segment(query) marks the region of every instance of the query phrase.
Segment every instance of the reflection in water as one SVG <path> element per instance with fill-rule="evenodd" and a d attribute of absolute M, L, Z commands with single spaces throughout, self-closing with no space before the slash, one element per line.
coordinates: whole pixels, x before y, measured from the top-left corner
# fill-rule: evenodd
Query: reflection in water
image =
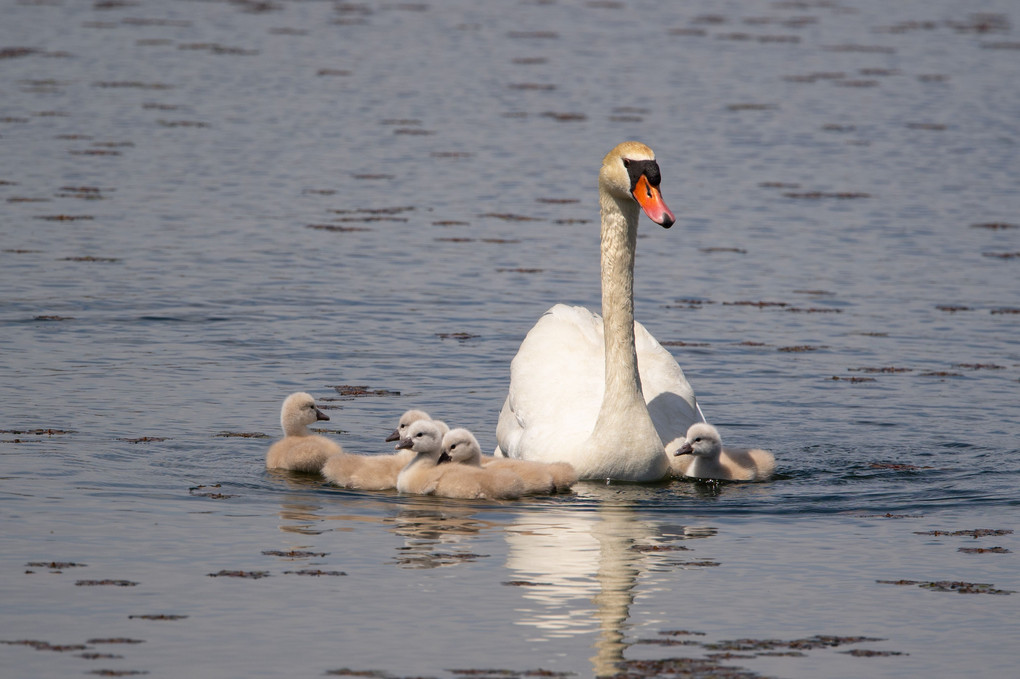
<path fill-rule="evenodd" d="M 634 520 L 633 510 L 623 507 L 601 507 L 594 513 L 559 512 L 554 516 L 522 516 L 506 534 L 509 545 L 508 567 L 531 580 L 523 590 L 526 599 L 538 603 L 541 607 L 521 609 L 520 624 L 534 626 L 542 632 L 541 638 L 550 639 L 562 636 L 593 633 L 598 628 L 597 653 L 592 660 L 597 675 L 613 672 L 626 647 L 623 640 L 637 576 L 640 554 L 630 549 L 636 536 L 642 535 L 642 526 Z"/>
<path fill-rule="evenodd" d="M 467 504 L 461 506 L 433 498 L 416 498 L 413 506 L 402 508 L 394 517 L 387 519 L 393 532 L 404 539 L 404 545 L 398 548 L 397 564 L 405 568 L 436 568 L 475 560 L 481 556 L 467 549 L 468 544 L 483 531 L 494 528 L 502 528 L 503 524 L 477 518 L 478 508 Z"/>
<path fill-rule="evenodd" d="M 626 645 L 623 640 L 634 596 L 633 592 L 640 571 L 638 567 L 639 553 L 632 549 L 635 522 L 632 510 L 615 509 L 600 512 L 601 521 L 593 527 L 593 533 L 598 541 L 600 549 L 597 577 L 600 589 L 594 600 L 600 628 L 600 636 L 596 643 L 597 655 L 591 658 L 596 674 L 600 676 L 615 670 L 617 661 L 622 660 Z"/>
<path fill-rule="evenodd" d="M 638 578 L 650 557 L 647 549 L 659 546 L 662 541 L 714 535 L 713 529 L 664 528 L 651 521 L 637 519 L 636 511 L 630 506 L 602 504 L 593 512 L 544 510 L 540 513 L 522 515 L 505 531 L 509 549 L 506 566 L 522 578 L 511 583 L 520 586 L 525 599 L 538 605 L 519 609 L 518 624 L 532 626 L 539 631 L 538 641 L 597 632 L 596 655 L 591 658 L 597 676 L 614 673 L 628 645 L 624 640 Z"/>
<path fill-rule="evenodd" d="M 317 525 L 324 519 L 321 515 L 322 505 L 317 496 L 308 490 L 321 485 L 321 480 L 311 475 L 294 473 L 284 470 L 266 470 L 266 474 L 282 485 L 286 486 L 290 492 L 286 493 L 281 500 L 281 508 L 279 514 L 281 520 L 280 531 L 305 535 L 317 535 L 324 531 Z"/>

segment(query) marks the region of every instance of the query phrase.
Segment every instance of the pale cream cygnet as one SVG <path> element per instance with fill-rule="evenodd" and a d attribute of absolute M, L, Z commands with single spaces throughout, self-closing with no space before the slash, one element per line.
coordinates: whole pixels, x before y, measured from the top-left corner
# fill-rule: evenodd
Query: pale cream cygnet
<path fill-rule="evenodd" d="M 322 467 L 322 473 L 326 480 L 335 485 L 345 488 L 365 490 L 391 490 L 396 488 L 398 474 L 414 458 L 414 451 L 401 449 L 391 454 L 369 455 L 352 454 L 345 452 L 330 457 Z M 418 421 L 430 421 L 429 415 L 421 410 L 408 410 L 400 418 L 397 429 L 384 440 L 389 441 L 398 440 L 411 424 Z M 447 429 L 446 425 L 440 422 L 435 422 L 443 432 Z"/>
<path fill-rule="evenodd" d="M 707 423 L 696 423 L 689 428 L 686 435 L 686 440 L 677 451 L 671 462 L 674 475 L 702 479 L 742 481 L 762 481 L 767 479 L 773 474 L 775 466 L 774 456 L 770 452 L 759 449 L 724 449 L 718 432 L 715 427 Z"/>
<path fill-rule="evenodd" d="M 515 499 L 526 493 L 524 483 L 517 475 L 499 470 L 489 471 L 480 467 L 450 463 L 443 452 L 443 431 L 432 421 L 422 420 L 414 423 L 408 428 L 407 436 L 401 440 L 399 447 L 413 450 L 416 457 L 398 474 L 397 487 L 399 492 L 463 499 Z"/>
<path fill-rule="evenodd" d="M 487 471 L 505 470 L 513 473 L 520 477 L 524 484 L 526 494 L 542 494 L 567 491 L 578 479 L 577 473 L 569 463 L 545 463 L 534 461 L 482 456 L 480 446 L 475 436 L 468 429 L 453 429 L 443 437 L 443 453 L 448 456 L 452 462 L 483 468 Z"/>
<path fill-rule="evenodd" d="M 384 440 L 387 442 L 399 442 L 405 435 L 408 427 L 416 421 L 432 419 L 428 413 L 424 411 L 416 409 L 412 409 L 404 412 L 399 419 L 397 428 Z"/>
<path fill-rule="evenodd" d="M 339 444 L 323 436 L 310 433 L 307 426 L 321 420 L 331 419 L 318 409 L 312 396 L 302 391 L 290 395 L 285 399 L 281 411 L 281 423 L 285 436 L 270 447 L 266 457 L 266 467 L 272 469 L 282 469 L 310 473 L 318 473 L 329 457 L 343 452 Z"/>

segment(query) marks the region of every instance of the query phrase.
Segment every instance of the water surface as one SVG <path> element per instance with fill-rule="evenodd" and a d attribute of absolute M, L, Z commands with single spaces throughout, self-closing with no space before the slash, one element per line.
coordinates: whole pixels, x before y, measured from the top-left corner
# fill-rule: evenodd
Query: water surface
<path fill-rule="evenodd" d="M 592 2 L 448 3 L 54 2 L 3 2 L 0 32 L 0 256 L 2 536 L 0 641 L 0 653 L 9 676 L 64 676 L 108 670 L 162 676 L 320 676 L 329 672 L 448 677 L 479 669 L 589 676 L 666 671 L 665 658 L 691 658 L 755 676 L 808 677 L 1010 676 L 1016 663 L 1018 433 L 1020 270 L 1018 18 L 1010 2 L 746 2 L 677 4 Z M 334 490 L 318 480 L 265 472 L 264 450 L 278 433 L 278 405 L 290 391 L 311 391 L 329 410 L 329 429 L 349 451 L 378 453 L 401 411 L 416 406 L 472 431 L 490 449 L 516 346 L 541 313 L 557 302 L 599 307 L 596 169 L 610 147 L 634 137 L 655 148 L 676 224 L 669 232 L 643 221 L 636 270 L 637 316 L 682 364 L 706 412 L 729 443 L 775 450 L 780 475 L 768 484 L 579 485 L 572 495 L 509 503 L 470 503 Z"/>

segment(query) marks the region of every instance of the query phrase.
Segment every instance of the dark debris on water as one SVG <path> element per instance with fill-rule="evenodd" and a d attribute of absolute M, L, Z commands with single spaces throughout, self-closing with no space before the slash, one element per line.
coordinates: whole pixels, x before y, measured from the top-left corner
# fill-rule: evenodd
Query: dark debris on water
<path fill-rule="evenodd" d="M 221 431 L 214 436 L 217 437 L 227 437 L 246 438 L 265 439 L 272 438 L 268 435 L 260 432 L 237 432 Z"/>
<path fill-rule="evenodd" d="M 1013 529 L 972 529 L 968 530 L 958 530 L 954 531 L 934 530 L 921 532 L 915 531 L 915 534 L 933 536 L 963 536 L 975 538 L 990 536 L 997 536 L 1013 534 Z"/>
<path fill-rule="evenodd" d="M 23 640 L 0 640 L 0 643 L 8 645 L 26 646 L 38 650 L 60 652 L 66 652 L 80 650 L 85 650 L 88 646 L 81 644 L 70 644 L 60 645 L 41 640 L 21 639 Z"/>
<path fill-rule="evenodd" d="M 137 619 L 159 621 L 173 621 L 186 619 L 190 616 L 185 615 L 171 614 L 138 614 L 128 616 L 129 619 Z"/>
<path fill-rule="evenodd" d="M 335 577 L 342 576 L 348 575 L 342 571 L 328 571 L 317 569 L 300 569 L 302 570 L 290 571 L 284 571 L 284 574 L 292 574 L 310 576 L 333 576 Z"/>
<path fill-rule="evenodd" d="M 80 567 L 86 567 L 88 564 L 62 561 L 35 561 L 26 563 L 26 567 L 35 568 L 47 568 L 56 571 L 60 571 L 71 568 Z"/>
<path fill-rule="evenodd" d="M 144 643 L 144 640 L 122 637 L 113 637 L 109 638 L 97 638 L 89 639 L 86 643 L 90 645 L 109 644 L 137 644 Z"/>
<path fill-rule="evenodd" d="M 233 570 L 221 570 L 216 573 L 211 573 L 207 575 L 210 577 L 225 577 L 245 579 L 259 579 L 269 577 L 270 573 L 267 571 L 255 571 Z"/>
<path fill-rule="evenodd" d="M 300 550 L 263 550 L 262 555 L 276 556 L 293 559 L 298 558 L 323 557 L 327 556 L 329 552 L 316 552 Z"/>
<path fill-rule="evenodd" d="M 365 385 L 326 385 L 335 390 L 342 396 L 355 398 L 358 397 L 384 396 L 399 396 L 401 392 L 384 389 L 371 389 Z"/>
<path fill-rule="evenodd" d="M 941 592 L 955 592 L 963 594 L 977 594 L 1008 595 L 1016 592 L 1012 590 L 996 589 L 993 584 L 985 583 L 976 583 L 961 581 L 921 581 L 903 579 L 899 580 L 875 580 L 881 584 L 889 584 L 901 586 L 915 585 L 923 589 Z"/>

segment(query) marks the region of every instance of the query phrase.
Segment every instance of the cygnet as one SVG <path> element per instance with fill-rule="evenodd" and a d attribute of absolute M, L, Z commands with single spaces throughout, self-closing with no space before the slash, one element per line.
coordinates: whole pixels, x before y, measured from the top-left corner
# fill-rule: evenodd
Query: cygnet
<path fill-rule="evenodd" d="M 405 435 L 408 427 L 416 421 L 425 420 L 431 420 L 429 414 L 421 410 L 412 409 L 406 411 L 399 419 L 397 428 L 384 440 L 387 442 L 399 442 Z"/>
<path fill-rule="evenodd" d="M 272 469 L 283 469 L 300 472 L 315 473 L 319 472 L 329 457 L 343 452 L 340 445 L 323 436 L 311 434 L 306 425 L 330 418 L 318 409 L 312 396 L 302 391 L 290 395 L 285 399 L 281 411 L 281 423 L 285 436 L 270 447 L 266 457 L 266 467 Z"/>
<path fill-rule="evenodd" d="M 343 488 L 366 490 L 391 490 L 395 488 L 399 473 L 413 457 L 413 452 L 404 450 L 391 454 L 366 455 L 343 452 L 331 456 L 322 467 L 322 475 L 328 482 Z"/>
<path fill-rule="evenodd" d="M 724 449 L 718 432 L 715 427 L 707 423 L 695 423 L 687 431 L 686 440 L 676 452 L 671 464 L 674 475 L 703 479 L 742 481 L 762 481 L 767 479 L 773 474 L 775 466 L 774 456 L 770 452 L 759 449 Z"/>
<path fill-rule="evenodd" d="M 450 463 L 443 451 L 443 432 L 433 421 L 420 420 L 408 427 L 407 435 L 398 446 L 402 448 L 409 448 L 415 452 L 415 458 L 400 472 L 396 488 L 403 493 L 427 494 L 450 498 L 473 499 L 516 499 L 525 493 L 524 483 L 517 475 L 501 470 L 490 471 L 480 467 Z"/>
<path fill-rule="evenodd" d="M 545 463 L 534 461 L 483 456 L 478 442 L 474 435 L 466 429 L 453 429 L 443 437 L 443 453 L 450 457 L 451 461 L 476 467 L 482 466 L 486 471 L 506 470 L 520 477 L 524 484 L 526 494 L 542 494 L 567 491 L 578 479 L 578 475 L 570 463 Z"/>
<path fill-rule="evenodd" d="M 332 456 L 322 468 L 322 472 L 327 481 L 340 487 L 364 490 L 390 490 L 395 488 L 400 471 L 411 461 L 415 454 L 411 449 L 405 449 L 392 454 L 378 455 L 362 455 L 347 453 Z M 430 416 L 422 410 L 408 410 L 402 415 L 394 432 L 384 440 L 389 441 L 399 440 L 410 425 L 418 421 L 430 421 Z M 447 428 L 444 423 L 435 422 L 444 433 Z"/>

